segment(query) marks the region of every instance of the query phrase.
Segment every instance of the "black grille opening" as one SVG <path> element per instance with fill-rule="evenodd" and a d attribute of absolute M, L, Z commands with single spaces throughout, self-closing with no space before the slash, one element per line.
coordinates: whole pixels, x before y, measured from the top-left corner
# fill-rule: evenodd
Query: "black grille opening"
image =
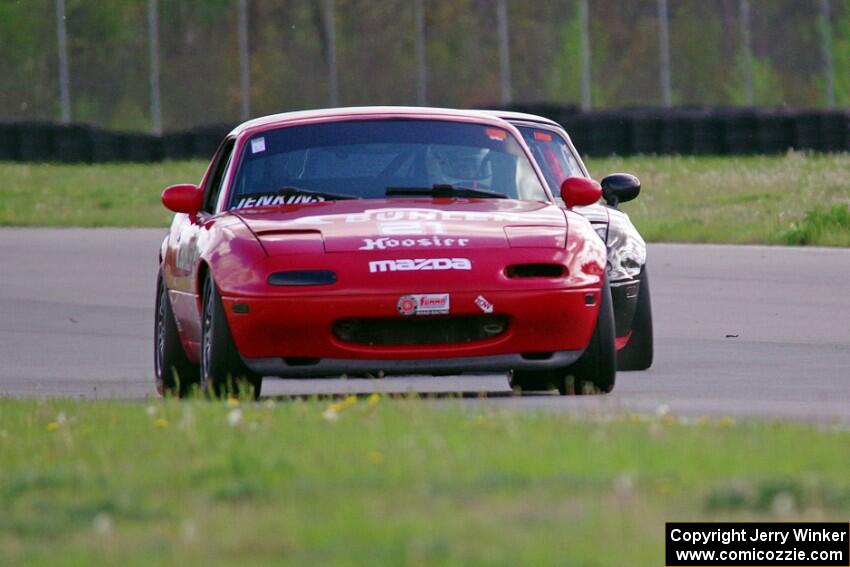
<path fill-rule="evenodd" d="M 562 265 L 558 264 L 538 263 L 531 263 L 529 264 L 518 264 L 509 266 L 505 269 L 505 273 L 508 278 L 558 278 L 563 276 L 566 272 L 566 268 Z"/>
<path fill-rule="evenodd" d="M 502 334 L 507 330 L 508 324 L 506 316 L 487 316 L 425 317 L 388 318 L 374 319 L 347 319 L 336 322 L 333 327 L 334 336 L 343 341 L 358 344 L 375 345 L 420 345 L 471 342 L 493 338 Z"/>

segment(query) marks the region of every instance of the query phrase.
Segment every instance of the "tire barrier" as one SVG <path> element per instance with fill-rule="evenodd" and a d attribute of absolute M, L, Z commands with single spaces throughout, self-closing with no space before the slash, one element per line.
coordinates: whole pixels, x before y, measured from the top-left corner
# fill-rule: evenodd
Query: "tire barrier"
<path fill-rule="evenodd" d="M 782 110 L 764 109 L 756 112 L 756 124 L 755 128 L 757 139 L 758 152 L 765 154 L 772 154 L 785 152 L 789 148 L 803 149 L 795 142 L 793 115 Z"/>
<path fill-rule="evenodd" d="M 631 117 L 631 150 L 637 154 L 656 154 L 663 153 L 663 136 L 662 134 L 664 125 L 662 117 L 654 113 L 648 112 L 640 112 Z"/>
<path fill-rule="evenodd" d="M 632 120 L 627 116 L 618 112 L 605 113 L 601 112 L 593 115 L 584 114 L 581 119 L 586 125 L 588 146 L 594 148 L 595 152 L 601 155 L 629 155 L 633 153 L 632 136 Z M 580 152 L 581 146 L 577 146 Z"/>
<path fill-rule="evenodd" d="M 722 153 L 736 155 L 744 155 L 757 153 L 756 118 L 755 109 L 743 109 L 735 111 L 729 111 L 720 116 L 722 137 Z"/>
<path fill-rule="evenodd" d="M 193 137 L 191 133 L 187 132 L 174 132 L 170 133 L 165 133 L 162 137 L 162 153 L 169 159 L 179 160 L 192 158 L 194 154 L 193 141 Z"/>
<path fill-rule="evenodd" d="M 162 141 L 160 137 L 148 135 L 143 133 L 126 133 L 120 133 L 118 146 L 122 161 L 137 162 L 144 162 L 161 161 L 164 157 L 162 153 Z"/>
<path fill-rule="evenodd" d="M 152 162 L 167 159 L 175 160 L 196 158 L 209 159 L 213 154 L 226 134 L 233 128 L 229 125 L 213 125 L 196 128 L 188 131 L 168 133 L 159 136 L 138 132 L 126 132 L 109 130 L 82 124 L 61 124 L 50 122 L 26 121 L 22 122 L 0 122 L 0 161 L 91 163 L 114 162 Z"/>
<path fill-rule="evenodd" d="M 850 148 L 850 131 L 847 124 L 847 115 L 845 114 L 844 121 L 839 120 L 835 120 L 831 114 L 825 112 L 820 114 L 820 151 L 827 152 L 834 152 L 845 151 Z"/>
<path fill-rule="evenodd" d="M 671 108 L 639 108 L 616 111 L 598 111 L 581 113 L 573 106 L 523 104 L 510 106 L 506 110 L 542 115 L 563 125 L 582 154 L 593 156 L 644 154 L 719 155 L 776 154 L 792 149 L 825 152 L 839 152 L 850 151 L 850 109 L 820 110 L 773 108 L 687 107 Z"/>
<path fill-rule="evenodd" d="M 93 145 L 92 141 L 91 128 L 81 125 L 73 124 L 59 126 L 54 129 L 48 129 L 49 135 L 52 139 L 52 145 L 51 149 L 53 158 L 59 161 L 74 163 L 93 161 Z"/>
<path fill-rule="evenodd" d="M 776 154 L 790 149 L 823 152 L 850 152 L 850 110 L 799 110 L 783 108 L 739 108 L 717 107 L 641 108 L 612 111 L 580 112 L 574 105 L 524 104 L 511 106 L 507 110 L 543 115 L 563 125 L 580 151 L 591 156 L 647 154 L 718 155 Z M 157 136 L 143 133 L 114 131 L 86 125 L 27 121 L 23 122 L 0 122 L 0 161 L 89 163 L 98 162 L 148 162 L 197 158 L 209 160 L 232 125 L 214 124 Z"/>
<path fill-rule="evenodd" d="M 16 134 L 16 159 L 23 161 L 52 161 L 54 156 L 53 149 L 54 130 L 58 130 L 59 126 L 51 123 L 31 122 L 24 122 L 17 125 Z"/>
<path fill-rule="evenodd" d="M 9 123 L 0 123 L 0 161 L 9 161 L 17 159 L 18 136 L 17 133 L 18 125 Z"/>
<path fill-rule="evenodd" d="M 666 154 L 694 154 L 694 130 L 692 121 L 679 112 L 665 114 L 660 116 L 659 153 Z"/>
<path fill-rule="evenodd" d="M 189 132 L 192 141 L 191 145 L 193 157 L 202 157 L 211 158 L 217 149 L 224 137 L 232 130 L 232 126 L 219 124 L 217 125 L 209 125 L 195 128 Z"/>
<path fill-rule="evenodd" d="M 711 112 L 699 111 L 685 115 L 685 125 L 691 129 L 692 153 L 698 155 L 714 155 L 727 153 L 724 141 L 723 122 L 721 117 Z M 673 149 L 672 153 L 679 153 L 677 149 Z"/>

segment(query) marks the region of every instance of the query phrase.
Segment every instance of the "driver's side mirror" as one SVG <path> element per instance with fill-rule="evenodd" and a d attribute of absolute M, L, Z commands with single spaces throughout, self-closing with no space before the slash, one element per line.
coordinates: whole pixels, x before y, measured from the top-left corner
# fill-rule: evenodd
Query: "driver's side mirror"
<path fill-rule="evenodd" d="M 163 191 L 161 198 L 163 205 L 168 209 L 174 212 L 193 215 L 198 213 L 201 209 L 203 205 L 203 191 L 197 186 L 193 184 L 179 184 L 170 186 Z"/>
<path fill-rule="evenodd" d="M 602 195 L 602 189 L 599 183 L 594 180 L 582 177 L 569 177 L 561 184 L 561 197 L 568 209 L 577 206 L 587 206 L 596 203 Z"/>
<path fill-rule="evenodd" d="M 605 177 L 601 180 L 602 194 L 607 204 L 612 207 L 617 207 L 619 203 L 626 202 L 634 199 L 639 195 L 641 187 L 639 179 L 632 175 L 624 173 L 615 173 Z"/>

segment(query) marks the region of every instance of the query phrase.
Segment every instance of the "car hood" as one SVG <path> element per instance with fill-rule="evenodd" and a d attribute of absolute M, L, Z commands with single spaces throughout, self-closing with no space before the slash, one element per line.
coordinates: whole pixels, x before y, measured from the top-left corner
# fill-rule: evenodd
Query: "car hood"
<path fill-rule="evenodd" d="M 601 224 L 607 224 L 609 221 L 609 208 L 599 202 L 592 205 L 574 208 L 573 210 L 583 215 L 594 225 Z"/>
<path fill-rule="evenodd" d="M 555 204 L 502 199 L 416 199 L 382 199 L 331 201 L 273 208 L 243 209 L 231 212 L 240 217 L 261 241 L 281 236 L 320 235 L 326 252 L 344 252 L 382 250 L 396 250 L 504 248 L 522 241 L 540 246 L 548 232 L 553 242 L 559 237 L 562 242 L 566 231 L 566 217 Z M 526 230 L 518 227 L 536 227 L 540 230 Z"/>

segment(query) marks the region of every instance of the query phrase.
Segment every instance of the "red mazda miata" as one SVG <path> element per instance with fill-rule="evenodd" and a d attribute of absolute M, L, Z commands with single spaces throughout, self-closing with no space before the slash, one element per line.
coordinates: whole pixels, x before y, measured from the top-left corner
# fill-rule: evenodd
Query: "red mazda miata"
<path fill-rule="evenodd" d="M 196 388 L 217 396 L 243 390 L 259 395 L 263 376 L 298 377 L 510 372 L 511 385 L 522 390 L 557 388 L 563 393 L 608 392 L 614 387 L 616 368 L 614 321 L 606 272 L 606 248 L 587 220 L 569 209 L 598 202 L 601 186 L 586 177 L 566 178 L 560 188 L 567 210 L 557 206 L 519 131 L 504 120 L 477 112 L 414 108 L 346 108 L 281 114 L 248 121 L 235 129 L 223 140 L 199 185 L 173 185 L 162 193 L 163 204 L 176 214 L 160 250 L 155 335 L 155 366 L 158 392 L 184 395 Z"/>

